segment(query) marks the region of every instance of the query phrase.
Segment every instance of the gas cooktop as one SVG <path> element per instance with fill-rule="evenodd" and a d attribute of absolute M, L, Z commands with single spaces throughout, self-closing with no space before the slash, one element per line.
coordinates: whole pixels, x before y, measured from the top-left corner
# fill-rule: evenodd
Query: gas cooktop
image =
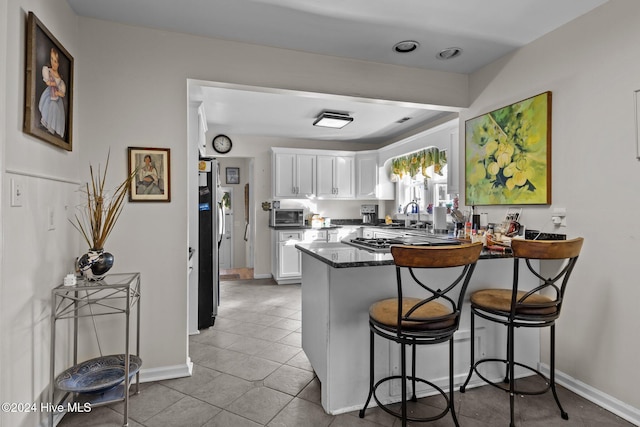
<path fill-rule="evenodd" d="M 405 236 L 407 237 L 391 238 L 365 238 L 359 237 L 342 242 L 349 245 L 375 252 L 390 252 L 390 246 L 394 244 L 404 245 L 425 246 L 433 246 L 456 245 L 461 244 L 457 240 L 444 237 L 422 236 Z"/>

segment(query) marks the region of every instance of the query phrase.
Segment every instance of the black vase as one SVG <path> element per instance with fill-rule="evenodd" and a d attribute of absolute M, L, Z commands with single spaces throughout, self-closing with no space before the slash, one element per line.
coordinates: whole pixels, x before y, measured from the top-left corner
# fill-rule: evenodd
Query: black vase
<path fill-rule="evenodd" d="M 104 251 L 103 249 L 90 249 L 88 252 L 81 256 L 78 262 L 78 267 L 82 276 L 91 281 L 95 281 L 102 280 L 107 273 L 112 267 L 114 262 L 114 258 L 112 254 Z"/>

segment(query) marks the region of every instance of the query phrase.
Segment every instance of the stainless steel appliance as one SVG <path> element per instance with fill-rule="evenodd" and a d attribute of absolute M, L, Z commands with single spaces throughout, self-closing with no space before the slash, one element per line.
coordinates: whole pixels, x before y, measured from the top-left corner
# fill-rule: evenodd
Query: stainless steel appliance
<path fill-rule="evenodd" d="M 361 205 L 360 212 L 362 219 L 363 224 L 378 224 L 378 205 L 374 204 L 365 204 Z"/>
<path fill-rule="evenodd" d="M 427 236 L 403 236 L 405 237 L 391 238 L 367 238 L 359 237 L 348 240 L 343 240 L 343 243 L 373 252 L 390 252 L 390 246 L 394 244 L 421 246 L 438 246 L 457 245 L 461 244 L 458 240 L 441 237 Z"/>
<path fill-rule="evenodd" d="M 225 217 L 222 206 L 222 193 L 220 189 L 219 166 L 218 161 L 214 159 L 201 160 L 199 171 L 199 246 L 197 251 L 198 255 L 198 282 L 197 319 L 198 329 L 205 329 L 214 325 L 219 303 L 219 250 L 222 238 L 225 233 Z"/>
<path fill-rule="evenodd" d="M 270 218 L 269 225 L 276 227 L 300 227 L 304 226 L 304 209 L 272 209 L 270 212 Z"/>

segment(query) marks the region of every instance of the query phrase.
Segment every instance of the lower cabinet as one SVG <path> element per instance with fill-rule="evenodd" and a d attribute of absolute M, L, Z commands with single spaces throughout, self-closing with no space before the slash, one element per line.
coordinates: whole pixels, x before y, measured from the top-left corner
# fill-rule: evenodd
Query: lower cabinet
<path fill-rule="evenodd" d="M 272 230 L 272 274 L 274 279 L 279 284 L 289 284 L 300 283 L 302 274 L 301 267 L 301 253 L 294 246 L 300 242 L 327 241 L 327 230 L 303 229 L 293 229 L 288 231 L 276 230 Z"/>
<path fill-rule="evenodd" d="M 278 242 L 278 250 L 277 248 L 278 261 L 277 280 L 288 279 L 296 279 L 301 278 L 301 255 L 294 245 L 300 241 L 289 240 L 291 241 Z"/>

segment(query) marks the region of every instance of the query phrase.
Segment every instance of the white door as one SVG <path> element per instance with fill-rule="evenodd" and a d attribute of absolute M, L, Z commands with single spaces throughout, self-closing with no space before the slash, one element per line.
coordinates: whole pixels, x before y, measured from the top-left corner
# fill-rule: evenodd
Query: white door
<path fill-rule="evenodd" d="M 233 227 L 233 212 L 225 212 L 225 232 L 222 238 L 219 251 L 219 265 L 220 269 L 231 269 L 233 265 L 233 237 L 232 233 Z"/>

